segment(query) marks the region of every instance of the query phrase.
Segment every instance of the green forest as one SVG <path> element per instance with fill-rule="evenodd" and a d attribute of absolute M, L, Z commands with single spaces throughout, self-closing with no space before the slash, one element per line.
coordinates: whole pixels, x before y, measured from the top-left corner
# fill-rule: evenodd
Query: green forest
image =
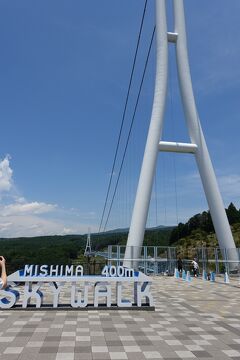
<path fill-rule="evenodd" d="M 88 263 L 90 258 L 84 257 L 87 235 L 73 235 L 57 236 L 47 236 L 27 238 L 0 238 L 0 254 L 6 258 L 8 271 L 11 272 L 21 268 L 26 264 L 67 264 Z M 205 211 L 192 217 L 185 223 L 180 223 L 175 227 L 158 227 L 146 230 L 143 245 L 152 246 L 172 246 L 176 247 L 179 253 L 185 253 L 186 249 L 204 246 L 209 247 L 217 247 L 217 241 L 209 211 Z M 122 229 L 98 234 L 92 234 L 91 239 L 93 251 L 102 251 L 107 249 L 108 245 L 126 245 L 128 231 Z M 237 247 L 240 247 L 240 210 L 236 208 L 232 202 L 226 210 L 227 215 L 232 228 L 233 234 Z M 93 261 L 103 263 L 104 259 L 98 258 Z"/>
<path fill-rule="evenodd" d="M 8 272 L 12 272 L 23 267 L 26 264 L 60 264 L 64 265 L 69 264 L 84 264 L 88 265 L 89 258 L 85 257 L 84 254 L 87 238 L 87 233 L 86 235 L 44 236 L 40 237 L 16 238 L 6 239 L 0 238 L 0 255 L 2 255 L 6 258 Z M 92 248 L 93 251 L 100 251 L 107 250 L 108 245 L 125 245 L 127 240 L 127 231 L 122 231 L 113 231 L 97 234 L 92 234 L 91 238 Z M 173 227 L 162 227 L 150 230 L 147 230 L 145 236 L 144 245 L 168 245 L 170 235 L 172 231 Z M 99 257 L 94 261 L 97 262 L 104 263 L 104 259 Z"/>
<path fill-rule="evenodd" d="M 179 223 L 177 227 L 172 230 L 169 240 L 169 246 L 186 247 L 198 247 L 202 246 L 211 247 L 217 247 L 218 245 L 210 213 L 208 210 L 203 212 L 195 215 L 188 220 L 185 224 Z M 235 242 L 237 247 L 240 247 L 240 210 L 236 208 L 234 204 L 230 202 L 230 204 L 226 210 L 226 212 L 232 231 Z"/>

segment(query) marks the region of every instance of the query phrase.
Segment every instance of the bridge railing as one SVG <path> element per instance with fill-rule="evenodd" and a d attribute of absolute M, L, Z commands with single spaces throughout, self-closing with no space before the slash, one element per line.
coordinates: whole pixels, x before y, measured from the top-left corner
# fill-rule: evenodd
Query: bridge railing
<path fill-rule="evenodd" d="M 199 265 L 199 270 L 200 274 L 204 270 L 208 272 L 213 271 L 217 274 L 221 274 L 227 271 L 230 274 L 239 274 L 240 266 L 240 248 L 234 249 L 224 249 L 209 247 L 201 247 L 181 249 L 174 247 L 152 246 L 144 246 L 140 248 L 132 247 L 128 248 L 122 245 L 108 245 L 107 259 L 108 265 L 123 265 L 124 261 L 125 253 L 128 254 L 127 263 L 136 268 L 137 268 L 146 274 L 151 274 L 158 275 L 163 274 L 168 275 L 172 275 L 177 264 L 178 257 L 181 257 L 184 269 L 192 271 L 192 261 L 195 257 Z"/>
<path fill-rule="evenodd" d="M 123 265 L 124 259 L 131 263 L 137 263 L 137 267 L 146 274 L 174 273 L 174 269 L 176 265 L 176 248 L 172 247 L 154 246 L 144 246 L 139 248 L 133 247 L 129 247 L 127 253 L 131 256 L 125 259 L 126 246 L 118 245 L 108 245 L 108 264 L 113 266 L 113 264 L 118 266 Z M 138 254 L 136 258 L 136 253 Z"/>

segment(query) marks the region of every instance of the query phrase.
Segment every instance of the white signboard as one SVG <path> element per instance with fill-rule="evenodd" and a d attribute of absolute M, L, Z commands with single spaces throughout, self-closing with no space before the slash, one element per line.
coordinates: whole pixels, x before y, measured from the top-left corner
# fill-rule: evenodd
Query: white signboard
<path fill-rule="evenodd" d="M 60 307 L 59 300 L 60 293 L 64 291 L 64 285 L 70 285 L 69 298 L 69 302 L 67 305 L 73 308 L 87 308 L 103 306 L 109 308 L 115 307 L 124 308 L 140 308 L 144 306 L 153 307 L 153 298 L 150 292 L 150 288 L 151 282 L 149 277 L 144 274 L 122 266 L 105 266 L 102 271 L 101 275 L 84 275 L 84 273 L 82 265 L 75 266 L 55 265 L 25 265 L 24 269 L 11 274 L 8 278 L 9 287 L 4 290 L 0 290 L 0 309 L 8 309 L 16 306 L 20 294 L 16 286 L 21 283 L 24 287 L 21 304 L 22 308 L 27 308 L 31 303 L 38 308 L 42 307 L 45 297 L 43 290 L 43 284 L 49 286 L 48 295 L 50 290 L 51 298 L 51 307 L 56 308 Z M 124 284 L 129 284 L 132 288 L 133 297 L 129 296 L 129 299 L 125 299 L 123 295 L 123 290 Z M 115 302 L 112 304 L 113 291 L 115 291 Z M 90 303 L 90 296 L 93 292 L 93 303 Z"/>

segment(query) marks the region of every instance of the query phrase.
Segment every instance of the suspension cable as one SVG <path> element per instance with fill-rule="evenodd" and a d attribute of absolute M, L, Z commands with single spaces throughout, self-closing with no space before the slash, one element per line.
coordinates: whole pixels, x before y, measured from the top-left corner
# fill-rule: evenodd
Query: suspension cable
<path fill-rule="evenodd" d="M 158 201 L 157 196 L 158 198 L 157 182 L 157 166 L 156 169 L 154 179 L 155 196 L 155 217 L 156 225 L 155 225 L 157 228 L 158 224 Z"/>
<path fill-rule="evenodd" d="M 175 141 L 175 128 L 174 115 L 173 98 L 172 79 L 172 62 L 170 58 L 170 111 L 170 115 L 172 123 L 172 132 L 173 138 Z M 173 157 L 173 162 L 174 178 L 174 182 L 175 200 L 176 220 L 178 226 L 179 220 L 178 201 L 177 181 L 177 177 L 176 160 L 176 155 L 174 152 Z"/>
<path fill-rule="evenodd" d="M 133 114 L 131 122 L 125 147 L 121 163 L 118 175 L 113 194 L 108 213 L 106 221 L 104 227 L 103 231 L 105 231 L 109 218 L 113 204 L 121 174 L 126 154 L 131 134 L 135 118 L 136 113 L 138 106 L 139 101 L 145 76 L 148 63 L 151 51 L 153 41 L 155 33 L 156 26 L 154 26 L 149 47 L 148 50 L 147 57 L 145 63 L 143 72 L 139 89 L 137 99 L 135 105 Z"/>
<path fill-rule="evenodd" d="M 134 72 L 139 48 L 140 40 L 141 38 L 143 25 L 146 11 L 148 0 L 145 0 L 145 1 L 141 22 L 135 52 L 134 57 L 128 88 L 123 112 L 122 117 L 121 124 L 118 137 L 117 144 L 113 161 L 110 178 L 108 185 L 105 201 L 103 209 L 99 228 L 98 233 L 100 232 L 102 226 L 103 220 L 105 213 L 109 195 L 113 177 L 117 157 L 123 128 L 129 97 L 130 91 L 132 84 L 133 76 Z"/>

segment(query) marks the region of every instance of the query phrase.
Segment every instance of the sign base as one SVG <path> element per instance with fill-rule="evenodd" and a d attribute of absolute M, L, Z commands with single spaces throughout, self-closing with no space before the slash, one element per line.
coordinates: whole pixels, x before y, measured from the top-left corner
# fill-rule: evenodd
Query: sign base
<path fill-rule="evenodd" d="M 106 306 L 106 304 L 101 304 L 97 307 L 93 307 L 95 306 L 93 304 L 89 304 L 85 307 L 81 308 L 74 308 L 72 307 L 68 304 L 58 304 L 58 307 L 56 308 L 53 307 L 52 304 L 44 304 L 39 308 L 35 308 L 37 307 L 33 304 L 29 304 L 27 308 L 23 308 L 21 304 L 16 304 L 15 306 L 11 308 L 11 311 L 15 310 L 18 311 L 41 311 L 50 310 L 56 311 L 63 310 L 77 311 L 108 310 L 121 310 L 119 311 L 125 310 L 130 311 L 128 310 L 137 311 L 155 311 L 155 306 L 151 306 L 147 304 L 142 304 L 139 308 L 136 303 L 131 306 L 127 307 L 118 307 L 117 304 L 113 304 L 109 307 Z M 9 311 L 8 309 L 1 309 L 2 311 L 4 310 Z"/>

